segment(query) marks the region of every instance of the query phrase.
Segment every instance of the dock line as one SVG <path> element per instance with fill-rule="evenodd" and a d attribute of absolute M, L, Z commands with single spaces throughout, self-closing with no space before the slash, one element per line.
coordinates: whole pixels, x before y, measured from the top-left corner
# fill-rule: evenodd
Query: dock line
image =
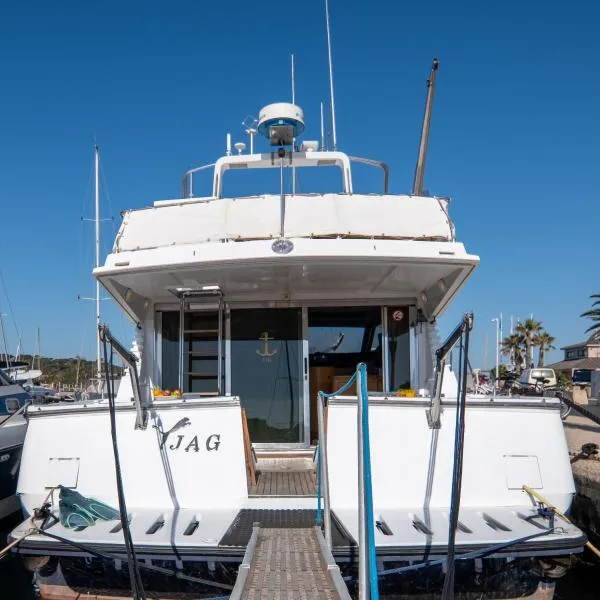
<path fill-rule="evenodd" d="M 553 510 L 555 514 L 568 523 L 572 524 L 572 521 L 563 513 L 551 503 L 541 494 L 535 490 L 526 485 L 522 485 L 522 489 L 528 494 L 539 502 L 545 505 Z M 588 540 L 585 545 L 589 549 L 600 559 L 600 550 L 595 546 Z"/>

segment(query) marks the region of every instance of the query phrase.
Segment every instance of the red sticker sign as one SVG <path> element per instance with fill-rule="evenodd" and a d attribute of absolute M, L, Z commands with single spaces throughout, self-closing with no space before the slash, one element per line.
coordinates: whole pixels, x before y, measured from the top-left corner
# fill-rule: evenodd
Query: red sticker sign
<path fill-rule="evenodd" d="M 394 310 L 392 314 L 392 320 L 395 321 L 400 321 L 403 319 L 404 315 L 403 311 L 401 310 Z"/>

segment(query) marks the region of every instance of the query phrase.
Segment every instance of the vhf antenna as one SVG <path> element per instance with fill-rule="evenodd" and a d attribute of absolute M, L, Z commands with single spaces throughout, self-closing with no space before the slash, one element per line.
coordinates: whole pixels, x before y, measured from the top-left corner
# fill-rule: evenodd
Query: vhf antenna
<path fill-rule="evenodd" d="M 329 13 L 328 0 L 325 0 L 326 26 L 327 36 L 328 56 L 330 91 L 331 114 L 332 124 L 333 150 L 336 151 L 337 149 L 336 122 L 334 92 L 332 56 Z"/>

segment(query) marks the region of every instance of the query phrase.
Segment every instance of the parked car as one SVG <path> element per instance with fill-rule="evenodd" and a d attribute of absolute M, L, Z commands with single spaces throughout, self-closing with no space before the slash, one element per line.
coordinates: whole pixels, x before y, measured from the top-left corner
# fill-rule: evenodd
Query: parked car
<path fill-rule="evenodd" d="M 531 368 L 523 371 L 519 380 L 519 384 L 522 386 L 535 386 L 541 384 L 545 387 L 557 387 L 557 379 L 555 371 L 550 368 Z"/>

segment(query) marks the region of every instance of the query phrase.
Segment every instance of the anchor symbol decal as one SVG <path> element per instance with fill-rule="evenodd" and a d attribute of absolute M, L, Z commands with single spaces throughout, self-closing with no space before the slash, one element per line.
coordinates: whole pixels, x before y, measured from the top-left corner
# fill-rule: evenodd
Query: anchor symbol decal
<path fill-rule="evenodd" d="M 257 349 L 256 353 L 264 359 L 267 360 L 273 356 L 279 351 L 276 349 L 270 351 L 268 342 L 275 338 L 268 336 L 268 331 L 264 331 L 258 339 L 264 342 L 264 348 L 262 352 Z"/>

